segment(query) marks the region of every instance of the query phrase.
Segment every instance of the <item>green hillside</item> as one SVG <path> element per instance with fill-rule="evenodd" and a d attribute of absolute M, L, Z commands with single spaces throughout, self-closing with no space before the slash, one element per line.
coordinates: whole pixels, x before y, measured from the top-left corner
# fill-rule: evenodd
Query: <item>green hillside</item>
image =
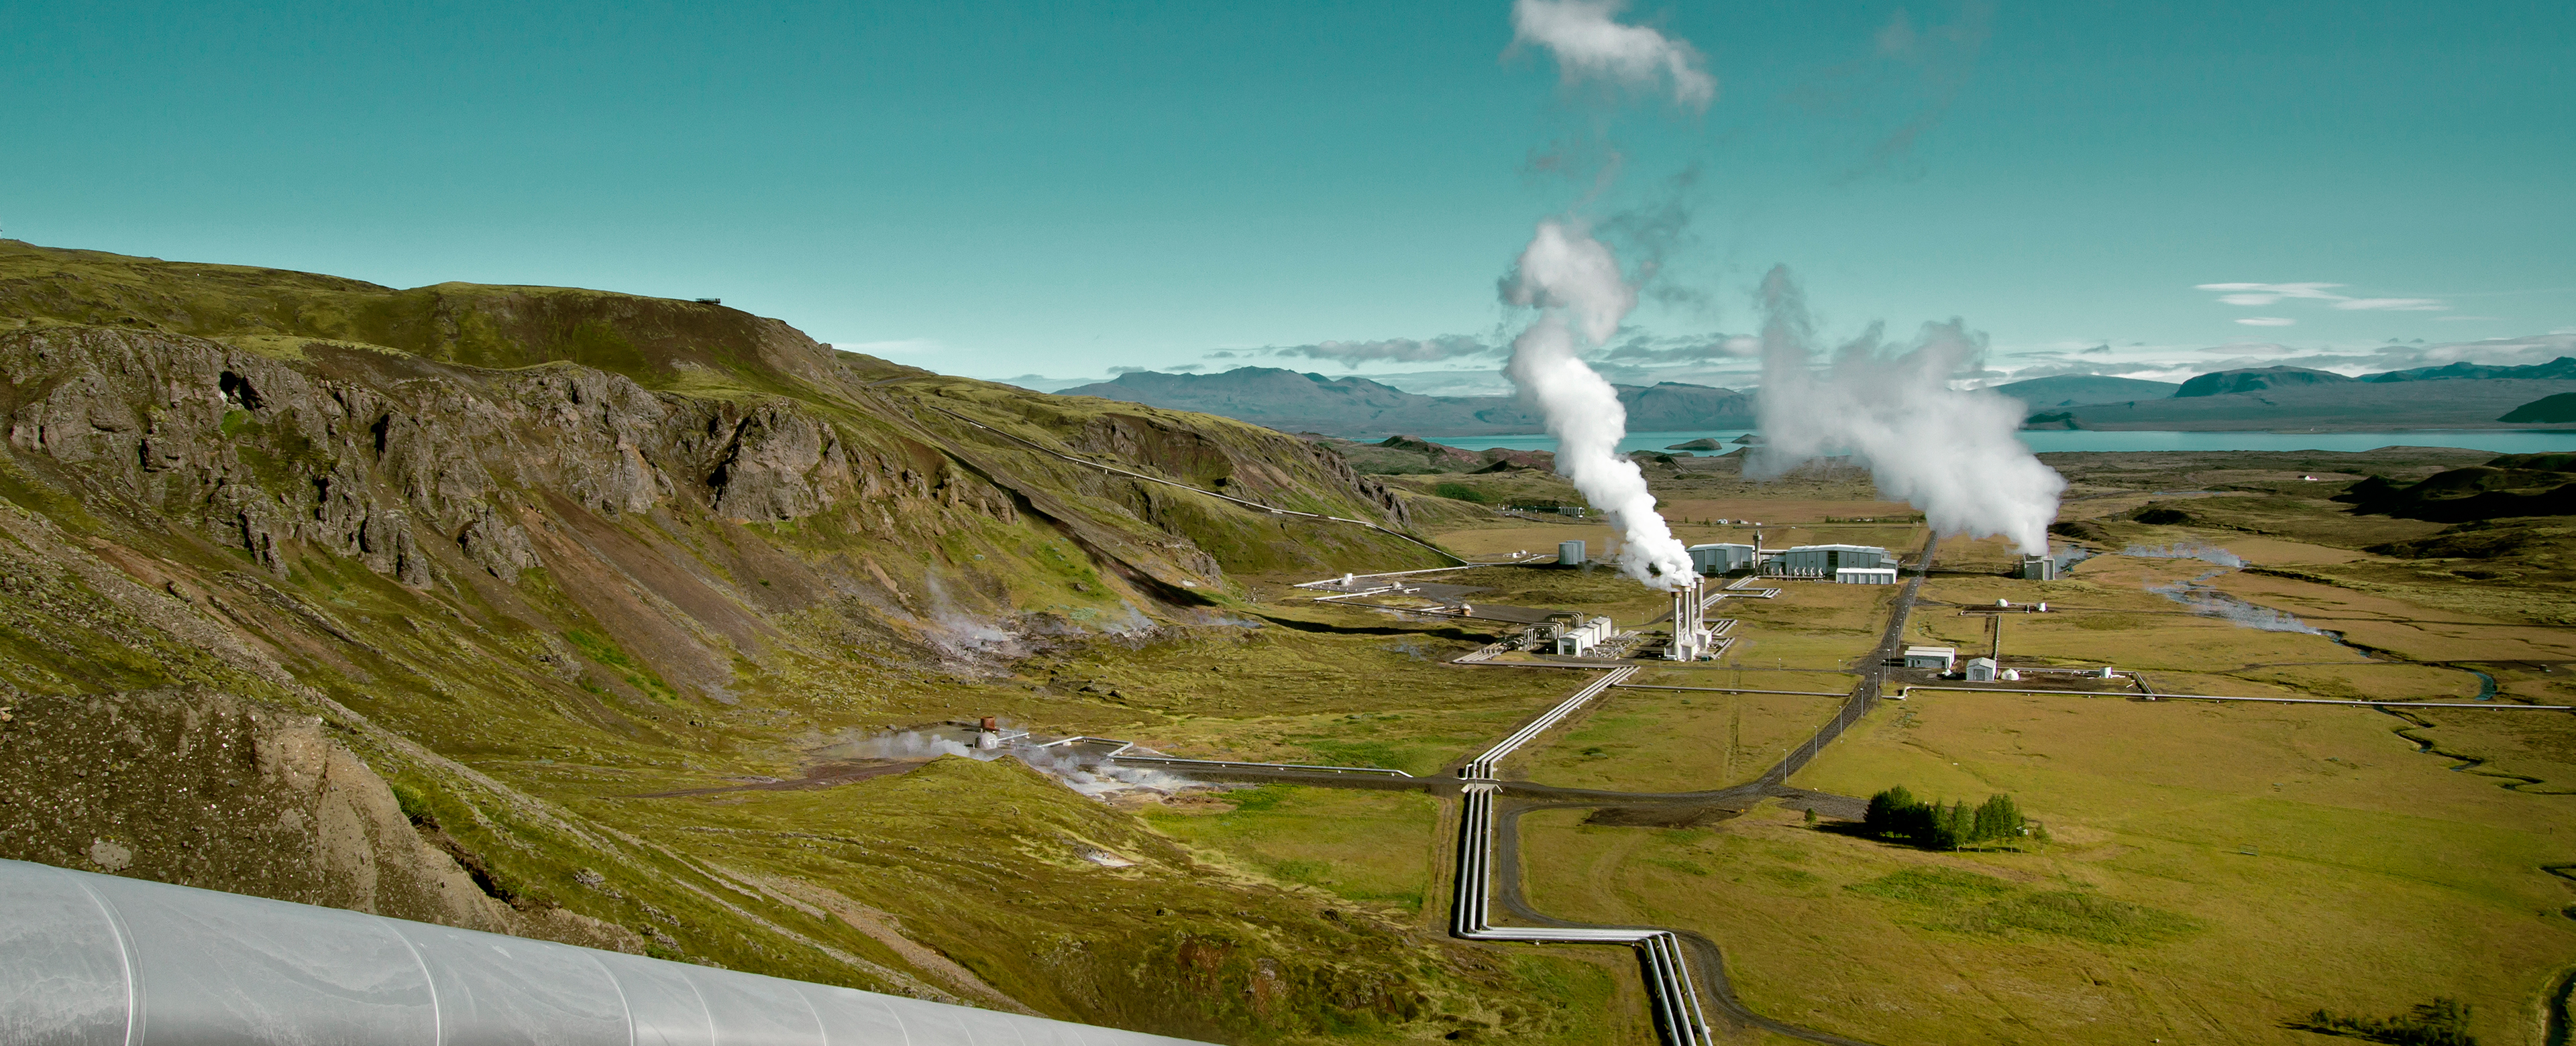
<path fill-rule="evenodd" d="M 1244 597 L 1263 578 L 1438 565 L 1447 558 L 1403 534 L 1418 507 L 1460 511 L 1359 474 L 1332 451 L 1251 424 L 1133 404 L 1046 396 L 832 351 L 779 322 L 716 306 L 573 289 L 450 284 L 403 290 L 308 274 L 57 250 L 0 242 L 0 405 L 11 439 L 0 469 L 0 715 L 0 855 L 383 912 L 802 978 L 1226 1041 L 1433 1038 L 1464 1026 L 1575 1034 L 1528 1000 L 1566 975 L 1546 961 L 1504 965 L 1453 944 L 1415 915 L 1229 865 L 1014 763 L 956 759 L 824 790 L 726 791 L 829 767 L 834 745 L 890 727 L 993 714 L 1056 732 L 1117 736 L 1167 729 L 1233 698 L 1140 700 L 1090 678 L 1138 652 L 1224 649 L 1244 665 L 1369 662 L 1384 640 L 1259 626 Z M 1218 497 L 1375 523 L 1376 528 L 1275 514 Z M 1521 680 L 1480 680 L 1459 694 L 1518 692 Z M 1281 677 L 1289 701 L 1313 673 Z"/>

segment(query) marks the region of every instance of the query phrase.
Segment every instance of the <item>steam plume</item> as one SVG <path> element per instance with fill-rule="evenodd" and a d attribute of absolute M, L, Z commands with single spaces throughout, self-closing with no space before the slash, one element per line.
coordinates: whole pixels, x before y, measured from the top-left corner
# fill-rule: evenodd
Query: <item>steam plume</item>
<path fill-rule="evenodd" d="M 1501 288 L 1507 302 L 1541 310 L 1538 319 L 1515 340 L 1506 372 L 1525 399 L 1540 408 L 1547 430 L 1560 441 L 1555 464 L 1595 508 L 1604 512 L 1622 539 L 1619 563 L 1624 573 L 1651 586 L 1671 588 L 1693 572 L 1686 547 L 1672 536 L 1637 465 L 1616 454 L 1627 420 L 1614 388 L 1580 360 L 1580 352 L 1605 344 L 1637 301 L 1637 292 L 1624 277 L 1612 252 L 1577 221 L 1543 220 Z M 1668 77 L 1677 103 L 1702 108 L 1715 96 L 1715 80 L 1702 67 L 1698 50 L 1650 28 L 1618 24 L 1613 18 L 1626 0 L 1514 0 L 1515 46 L 1532 41 L 1551 51 L 1568 83 L 1594 77 L 1641 86 Z"/>
<path fill-rule="evenodd" d="M 1579 359 L 1579 352 L 1605 343 L 1637 300 L 1635 291 L 1626 283 L 1610 250 L 1577 226 L 1553 220 L 1542 222 L 1503 288 L 1509 303 L 1542 309 L 1540 317 L 1515 340 L 1506 372 L 1523 396 L 1539 406 L 1549 432 L 1559 440 L 1555 464 L 1595 508 L 1603 511 L 1622 538 L 1621 571 L 1651 586 L 1670 587 L 1693 570 L 1686 547 L 1671 534 L 1637 465 L 1615 453 L 1625 430 L 1625 411 L 1613 387 Z"/>
<path fill-rule="evenodd" d="M 1764 281 L 1763 379 L 1756 412 L 1765 442 L 1753 455 L 1747 471 L 1754 478 L 1772 478 L 1828 453 L 1847 452 L 1870 469 L 1881 492 L 1921 508 L 1936 533 L 2007 537 L 2024 553 L 2044 555 L 2065 482 L 2015 437 L 2025 413 L 2021 403 L 1992 392 L 1952 390 L 1947 381 L 1983 356 L 1982 336 L 1965 330 L 1958 321 L 1926 324 L 1912 345 L 1901 350 L 1881 344 L 1879 327 L 1837 350 L 1821 374 L 1814 366 L 1811 327 L 1800 293 L 1784 268 L 1774 268 Z"/>

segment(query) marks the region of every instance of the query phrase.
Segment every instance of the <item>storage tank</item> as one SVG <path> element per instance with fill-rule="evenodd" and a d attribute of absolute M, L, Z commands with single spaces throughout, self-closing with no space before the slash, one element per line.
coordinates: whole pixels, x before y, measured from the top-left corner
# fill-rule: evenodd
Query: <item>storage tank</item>
<path fill-rule="evenodd" d="M 1560 541 L 1558 556 L 1558 564 L 1563 565 L 1580 565 L 1586 561 L 1586 543 L 1580 540 Z"/>

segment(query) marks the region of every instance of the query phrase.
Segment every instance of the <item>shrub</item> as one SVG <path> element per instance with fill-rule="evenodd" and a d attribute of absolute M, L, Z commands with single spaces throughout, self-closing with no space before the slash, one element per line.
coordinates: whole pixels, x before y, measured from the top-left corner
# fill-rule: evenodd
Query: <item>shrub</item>
<path fill-rule="evenodd" d="M 1489 500 L 1483 493 L 1468 485 L 1456 482 L 1444 482 L 1434 486 L 1433 493 L 1439 497 L 1481 504 Z"/>
<path fill-rule="evenodd" d="M 436 820 L 425 795 L 413 786 L 399 781 L 391 782 L 390 788 L 400 810 L 413 825 L 435 825 Z"/>
<path fill-rule="evenodd" d="M 2299 1020 L 2289 1022 L 2291 1027 L 2323 1034 L 2354 1037 L 2397 1046 L 2476 1046 L 2476 1039 L 2466 1032 L 2472 1008 L 2454 999 L 2436 996 L 2428 1003 L 2415 1006 L 2406 1014 L 2379 1019 L 2332 1013 L 2321 1008 Z"/>

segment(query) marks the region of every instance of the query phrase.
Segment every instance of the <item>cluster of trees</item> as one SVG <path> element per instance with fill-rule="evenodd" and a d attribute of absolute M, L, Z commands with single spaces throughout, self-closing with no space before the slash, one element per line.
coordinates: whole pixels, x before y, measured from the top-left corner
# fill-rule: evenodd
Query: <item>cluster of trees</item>
<path fill-rule="evenodd" d="M 2025 819 L 2010 796 L 1997 794 L 1973 809 L 1962 802 L 1944 804 L 1917 800 L 1901 785 L 1873 795 L 1863 821 L 1864 829 L 1876 837 L 1901 839 L 1926 849 L 1953 850 L 1971 844 L 2007 838 L 2026 836 Z"/>
<path fill-rule="evenodd" d="M 2324 1034 L 2349 1036 L 2397 1046 L 2476 1046 L 2476 1039 L 2467 1032 L 2471 1007 L 2451 998 L 2435 997 L 2431 1002 L 2412 1007 L 2410 1013 L 2386 1018 L 2371 1018 L 2340 1014 L 2318 1009 L 2302 1020 L 2291 1022 L 2292 1027 Z"/>

